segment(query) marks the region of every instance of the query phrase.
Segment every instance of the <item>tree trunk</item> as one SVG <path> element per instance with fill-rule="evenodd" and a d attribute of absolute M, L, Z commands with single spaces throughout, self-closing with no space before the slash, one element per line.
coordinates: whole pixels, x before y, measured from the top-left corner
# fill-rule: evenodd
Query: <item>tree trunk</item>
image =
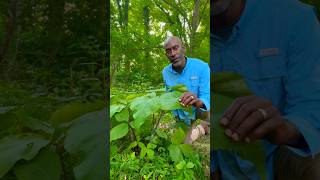
<path fill-rule="evenodd" d="M 197 29 L 199 25 L 199 14 L 200 4 L 200 0 L 194 0 L 194 6 L 192 20 L 191 28 L 190 41 L 190 47 L 189 51 L 192 56 L 194 45 L 195 47 L 196 33 Z"/>
<path fill-rule="evenodd" d="M 0 47 L 0 63 L 2 64 L 6 56 L 10 46 L 13 41 L 15 32 L 16 32 L 17 24 L 18 8 L 19 0 L 10 0 L 10 2 L 8 4 L 8 14 L 6 15 L 5 26 L 4 38 L 2 43 Z"/>
<path fill-rule="evenodd" d="M 47 64 L 50 66 L 56 63 L 56 57 L 60 49 L 61 42 L 63 34 L 64 16 L 64 9 L 65 1 L 63 0 L 49 0 L 48 3 L 49 7 L 48 8 L 48 25 L 47 23 L 48 40 L 47 44 L 48 48 L 49 63 Z"/>

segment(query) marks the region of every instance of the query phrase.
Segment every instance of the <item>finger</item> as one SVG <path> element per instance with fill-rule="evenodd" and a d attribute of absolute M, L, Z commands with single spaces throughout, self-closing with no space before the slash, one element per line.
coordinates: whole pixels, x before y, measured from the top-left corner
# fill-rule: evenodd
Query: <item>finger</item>
<path fill-rule="evenodd" d="M 189 102 L 188 103 L 186 106 L 187 107 L 194 105 L 197 103 L 198 99 L 193 99 Z"/>
<path fill-rule="evenodd" d="M 239 110 L 240 111 L 237 111 L 234 117 L 230 123 L 228 125 L 228 129 L 229 127 L 232 131 L 233 130 L 239 127 L 240 124 L 254 112 L 257 111 L 257 108 L 263 108 L 265 109 L 273 105 L 267 101 L 260 98 L 256 98 L 244 104 L 243 103 Z"/>
<path fill-rule="evenodd" d="M 183 102 L 185 105 L 186 106 L 192 105 L 190 104 L 195 100 L 193 96 L 189 96 L 187 99 L 186 98 L 184 102 Z"/>
<path fill-rule="evenodd" d="M 253 132 L 248 135 L 248 138 L 251 140 L 249 141 L 254 141 L 267 138 L 268 134 L 272 132 L 279 124 L 279 123 L 278 119 L 274 118 L 273 119 L 269 119 L 260 124 Z"/>
<path fill-rule="evenodd" d="M 181 97 L 180 95 L 179 101 L 182 106 L 185 106 L 184 102 L 187 97 L 188 97 L 188 93 L 184 93 Z"/>
<path fill-rule="evenodd" d="M 251 132 L 259 126 L 264 120 L 264 118 L 260 112 L 256 111 L 254 112 L 253 112 L 241 123 L 239 127 L 238 126 L 235 130 L 231 130 L 235 133 L 233 135 L 232 133 L 232 138 L 236 141 L 241 141 Z"/>
<path fill-rule="evenodd" d="M 181 98 L 181 102 L 184 103 L 192 94 L 190 92 L 186 92 L 186 94 L 185 92 Z"/>
<path fill-rule="evenodd" d="M 242 97 L 238 98 L 233 102 L 231 106 L 229 106 L 227 110 L 224 112 L 220 121 L 222 125 L 227 126 L 233 118 L 235 114 L 239 109 L 242 105 L 243 104 L 249 101 L 255 97 L 256 96 L 245 96 L 247 97 Z"/>

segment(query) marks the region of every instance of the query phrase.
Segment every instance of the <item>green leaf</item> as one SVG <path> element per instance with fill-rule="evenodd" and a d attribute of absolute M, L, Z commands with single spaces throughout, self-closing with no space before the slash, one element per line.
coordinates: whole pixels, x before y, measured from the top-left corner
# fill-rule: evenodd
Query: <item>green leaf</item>
<path fill-rule="evenodd" d="M 183 95 L 183 93 L 175 91 L 174 92 L 170 92 L 162 94 L 159 98 L 160 108 L 163 110 L 171 110 L 182 109 L 182 107 L 178 101 L 179 97 Z"/>
<path fill-rule="evenodd" d="M 140 157 L 141 159 L 144 158 L 147 152 L 147 150 L 148 150 L 142 142 L 138 142 L 138 145 L 141 149 L 140 153 Z"/>
<path fill-rule="evenodd" d="M 148 158 L 152 159 L 154 156 L 154 151 L 151 149 L 147 149 L 147 154 Z"/>
<path fill-rule="evenodd" d="M 128 122 L 129 120 L 129 113 L 128 109 L 124 109 L 120 112 L 115 114 L 115 119 L 119 122 Z"/>
<path fill-rule="evenodd" d="M 174 144 L 170 144 L 168 148 L 171 159 L 176 163 L 177 163 L 183 160 L 183 156 L 179 147 L 179 145 Z"/>
<path fill-rule="evenodd" d="M 30 160 L 35 157 L 38 153 L 40 149 L 47 145 L 49 141 L 39 136 L 26 134 L 24 135 L 18 135 L 8 136 L 0 140 L 0 173 L 0 178 L 8 172 L 18 160 L 22 159 L 26 160 Z"/>
<path fill-rule="evenodd" d="M 214 99 L 213 120 L 213 129 L 214 135 L 212 141 L 214 150 L 222 150 L 227 151 L 234 152 L 242 158 L 242 159 L 251 161 L 254 164 L 262 179 L 266 179 L 265 165 L 265 161 L 266 157 L 264 149 L 262 144 L 260 141 L 248 143 L 240 142 L 234 142 L 227 137 L 224 132 L 224 128 L 220 125 L 219 120 L 224 111 L 231 105 L 235 97 L 241 97 L 239 96 L 249 95 L 249 91 L 246 87 L 244 80 L 238 75 L 227 73 L 218 73 L 213 76 L 215 76 L 213 94 Z"/>
<path fill-rule="evenodd" d="M 115 113 L 122 111 L 123 108 L 124 110 L 125 106 L 123 105 L 111 105 L 110 108 L 110 118 L 112 118 L 113 117 Z"/>
<path fill-rule="evenodd" d="M 156 133 L 157 135 L 162 138 L 167 139 L 168 137 L 166 133 L 165 132 L 158 129 L 157 128 Z"/>
<path fill-rule="evenodd" d="M 137 146 L 137 141 L 135 141 L 131 143 L 130 144 L 127 149 L 131 149 Z"/>
<path fill-rule="evenodd" d="M 171 142 L 174 144 L 179 144 L 183 143 L 185 138 L 185 134 L 183 130 L 181 129 L 183 128 L 177 128 L 172 137 L 171 138 Z"/>
<path fill-rule="evenodd" d="M 39 179 L 44 180 L 59 180 L 61 175 L 61 163 L 58 155 L 53 151 L 47 148 L 48 149 L 41 150 L 39 154 L 33 159 L 30 161 L 25 162 L 21 164 L 14 168 L 14 172 L 17 177 L 18 180 L 35 180 Z"/>
<path fill-rule="evenodd" d="M 136 98 L 131 104 L 130 107 L 133 111 L 134 124 L 134 128 L 139 129 L 145 122 L 146 118 L 155 113 L 160 109 L 159 101 L 157 96 L 155 96 L 155 93 L 151 93 L 144 96 Z"/>
<path fill-rule="evenodd" d="M 177 164 L 176 167 L 178 170 L 181 170 L 185 168 L 186 164 L 187 163 L 183 160 Z"/>
<path fill-rule="evenodd" d="M 186 86 L 182 84 L 178 84 L 178 85 L 170 87 L 170 89 L 175 90 L 173 91 L 183 92 L 187 92 L 188 90 Z"/>
<path fill-rule="evenodd" d="M 138 142 L 138 146 L 142 149 L 146 149 L 146 145 L 145 147 L 144 143 L 140 142 Z"/>
<path fill-rule="evenodd" d="M 67 132 L 64 144 L 66 150 L 72 157 L 77 159 L 79 162 L 73 169 L 76 180 L 99 179 L 105 179 L 107 173 L 105 172 L 106 166 L 105 159 L 107 159 L 105 142 L 106 142 L 105 136 L 106 132 L 106 109 L 102 109 L 101 111 L 92 112 L 84 115 L 73 121 L 71 127 Z"/>
<path fill-rule="evenodd" d="M 191 145 L 189 144 L 180 144 L 179 146 L 184 156 L 190 158 L 194 156 L 194 152 Z"/>
<path fill-rule="evenodd" d="M 110 142 L 114 140 L 119 139 L 123 137 L 129 132 L 129 128 L 127 123 L 122 123 L 118 125 L 111 129 L 110 134 Z"/>
<path fill-rule="evenodd" d="M 147 148 L 150 149 L 154 149 L 158 146 L 157 145 L 150 143 L 148 143 Z"/>
<path fill-rule="evenodd" d="M 188 162 L 186 166 L 188 169 L 189 167 L 189 169 L 194 167 L 194 164 L 192 162 Z"/>
<path fill-rule="evenodd" d="M 100 110 L 105 106 L 103 101 L 97 101 L 95 102 L 89 103 L 85 103 L 77 102 L 71 103 L 66 105 L 61 108 L 60 108 L 54 112 L 50 119 L 51 122 L 56 125 L 59 124 L 66 122 L 69 122 L 87 113 Z"/>

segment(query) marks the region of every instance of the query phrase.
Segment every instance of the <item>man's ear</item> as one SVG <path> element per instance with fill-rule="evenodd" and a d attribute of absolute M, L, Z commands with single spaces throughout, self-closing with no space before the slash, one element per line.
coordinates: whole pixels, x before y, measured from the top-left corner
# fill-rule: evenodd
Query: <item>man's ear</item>
<path fill-rule="evenodd" d="M 182 51 L 184 55 L 186 53 L 186 49 L 185 46 L 182 46 Z"/>

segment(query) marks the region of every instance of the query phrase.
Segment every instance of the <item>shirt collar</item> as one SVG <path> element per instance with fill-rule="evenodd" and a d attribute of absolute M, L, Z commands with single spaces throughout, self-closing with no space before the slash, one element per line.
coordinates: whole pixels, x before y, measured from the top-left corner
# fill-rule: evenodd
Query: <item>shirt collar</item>
<path fill-rule="evenodd" d="M 187 57 L 185 57 L 186 61 L 186 64 L 181 73 L 182 74 L 184 74 L 187 69 L 189 68 L 190 64 L 190 59 Z M 170 64 L 170 68 L 169 69 L 171 73 L 176 74 L 180 74 L 178 72 L 174 70 L 172 64 Z"/>
<path fill-rule="evenodd" d="M 239 20 L 238 21 L 234 26 L 233 31 L 228 41 L 229 42 L 236 38 L 240 33 L 241 35 L 241 30 L 243 30 L 243 28 L 247 22 L 249 18 L 248 17 L 252 16 L 253 10 L 255 7 L 256 9 L 255 5 L 257 2 L 257 0 L 245 0 L 245 6 L 242 14 Z M 211 34 L 211 38 L 212 38 L 219 41 L 220 39 L 220 38 L 212 33 Z"/>

